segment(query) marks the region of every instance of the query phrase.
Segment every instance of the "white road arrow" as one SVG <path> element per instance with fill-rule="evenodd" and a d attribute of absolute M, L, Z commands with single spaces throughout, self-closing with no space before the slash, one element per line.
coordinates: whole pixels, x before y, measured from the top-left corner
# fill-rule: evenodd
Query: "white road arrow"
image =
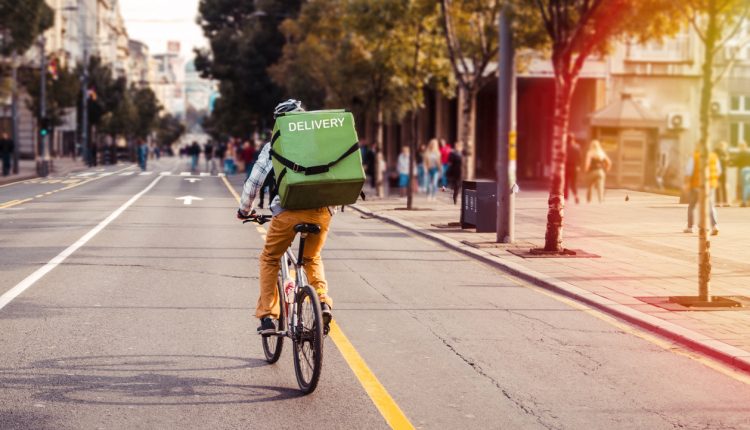
<path fill-rule="evenodd" d="M 184 196 L 182 197 L 175 198 L 178 200 L 183 200 L 183 203 L 186 205 L 191 205 L 193 201 L 194 200 L 199 201 L 204 199 L 198 197 L 192 196 Z"/>
<path fill-rule="evenodd" d="M 200 179 L 196 178 L 187 178 L 183 180 L 190 182 L 191 183 L 195 183 L 196 181 L 200 181 Z"/>

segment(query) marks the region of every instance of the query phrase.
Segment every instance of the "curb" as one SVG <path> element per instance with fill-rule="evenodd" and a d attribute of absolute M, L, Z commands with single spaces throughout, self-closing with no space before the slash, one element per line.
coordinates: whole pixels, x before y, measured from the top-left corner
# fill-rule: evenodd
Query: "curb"
<path fill-rule="evenodd" d="M 0 186 L 8 185 L 13 183 L 26 181 L 31 179 L 35 179 L 39 176 L 35 174 L 26 174 L 28 175 L 23 175 L 15 176 L 12 178 L 6 178 L 0 179 Z"/>
<path fill-rule="evenodd" d="M 413 224 L 394 217 L 378 214 L 363 206 L 357 204 L 349 206 L 363 214 L 402 228 L 434 241 L 448 248 L 479 260 L 536 286 L 556 293 L 584 304 L 643 329 L 745 372 L 750 373 L 750 352 L 711 338 L 694 331 L 637 310 L 549 276 L 526 268 L 521 265 L 495 256 L 439 234 L 426 231 Z"/>

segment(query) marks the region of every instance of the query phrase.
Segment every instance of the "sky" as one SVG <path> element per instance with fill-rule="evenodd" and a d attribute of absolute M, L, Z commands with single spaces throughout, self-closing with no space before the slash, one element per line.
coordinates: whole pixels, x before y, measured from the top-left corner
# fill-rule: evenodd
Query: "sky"
<path fill-rule="evenodd" d="M 206 47 L 207 43 L 200 28 L 194 21 L 197 14 L 199 0 L 120 0 L 120 7 L 130 39 L 138 40 L 147 44 L 152 55 L 166 52 L 168 40 L 176 40 L 181 42 L 181 56 L 187 60 L 191 59 L 193 47 Z"/>

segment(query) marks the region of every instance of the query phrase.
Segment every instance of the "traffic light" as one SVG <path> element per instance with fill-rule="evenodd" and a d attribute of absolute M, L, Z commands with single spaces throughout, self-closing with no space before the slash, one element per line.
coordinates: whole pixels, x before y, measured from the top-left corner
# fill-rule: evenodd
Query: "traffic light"
<path fill-rule="evenodd" d="M 40 136 L 44 137 L 48 135 L 50 132 L 50 122 L 49 118 L 45 117 L 41 118 L 39 131 L 40 135 Z"/>

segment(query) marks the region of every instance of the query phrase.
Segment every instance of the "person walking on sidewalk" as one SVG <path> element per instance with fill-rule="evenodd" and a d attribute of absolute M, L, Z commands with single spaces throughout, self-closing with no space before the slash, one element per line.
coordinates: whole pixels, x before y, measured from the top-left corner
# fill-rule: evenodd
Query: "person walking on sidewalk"
<path fill-rule="evenodd" d="M 454 148 L 449 157 L 449 165 L 447 174 L 450 186 L 453 186 L 453 198 L 454 206 L 457 202 L 457 197 L 462 185 L 462 166 L 463 158 L 462 153 L 463 149 L 463 145 L 461 141 L 457 141 L 454 145 Z"/>
<path fill-rule="evenodd" d="M 694 233 L 694 210 L 699 201 L 700 193 L 702 186 L 700 182 L 700 149 L 696 145 L 693 155 L 688 161 L 685 172 L 685 184 L 688 189 L 689 194 L 689 198 L 687 222 L 687 227 L 683 233 Z M 722 171 L 717 155 L 713 152 L 708 153 L 708 176 L 706 179 L 709 183 L 709 195 L 705 197 L 708 199 L 711 227 L 711 235 L 718 235 L 719 231 L 717 223 L 717 213 L 714 204 L 714 197 L 716 189 L 718 185 L 718 179 Z"/>
<path fill-rule="evenodd" d="M 750 190 L 746 190 L 745 179 L 744 172 L 748 171 L 744 169 L 750 169 L 750 151 L 746 142 L 742 141 L 738 145 L 738 151 L 735 160 L 735 164 L 737 167 L 737 183 L 736 192 L 741 200 L 741 206 L 746 208 L 748 200 L 750 197 Z"/>
<path fill-rule="evenodd" d="M 439 180 L 441 176 L 442 165 L 441 162 L 441 156 L 439 148 L 438 140 L 433 138 L 429 142 L 423 157 L 428 177 L 427 186 L 427 192 L 428 200 L 434 200 Z"/>
<path fill-rule="evenodd" d="M 409 183 L 409 172 L 410 150 L 409 146 L 404 145 L 400 154 L 397 161 L 398 182 L 400 194 L 401 197 L 405 197 L 407 194 Z"/>
<path fill-rule="evenodd" d="M 9 136 L 7 132 L 3 132 L 0 141 L 0 155 L 2 162 L 2 175 L 7 177 L 10 173 L 11 165 L 11 161 L 12 155 L 14 151 L 14 142 Z"/>
<path fill-rule="evenodd" d="M 579 203 L 579 199 L 577 191 L 577 174 L 579 169 L 581 152 L 580 147 L 577 143 L 573 134 L 572 133 L 568 135 L 566 154 L 565 176 L 564 199 L 568 202 L 569 190 L 571 190 L 577 205 Z"/>
<path fill-rule="evenodd" d="M 447 174 L 450 154 L 452 153 L 452 148 L 447 144 L 446 140 L 441 138 L 439 141 L 440 145 L 441 160 L 442 172 L 440 181 L 442 190 L 444 191 L 448 184 L 448 179 Z"/>
<path fill-rule="evenodd" d="M 588 176 L 587 202 L 591 202 L 592 189 L 596 187 L 599 204 L 603 202 L 606 176 L 611 167 L 611 161 L 601 146 L 599 140 L 592 140 L 586 155 L 585 164 L 585 170 Z"/>

